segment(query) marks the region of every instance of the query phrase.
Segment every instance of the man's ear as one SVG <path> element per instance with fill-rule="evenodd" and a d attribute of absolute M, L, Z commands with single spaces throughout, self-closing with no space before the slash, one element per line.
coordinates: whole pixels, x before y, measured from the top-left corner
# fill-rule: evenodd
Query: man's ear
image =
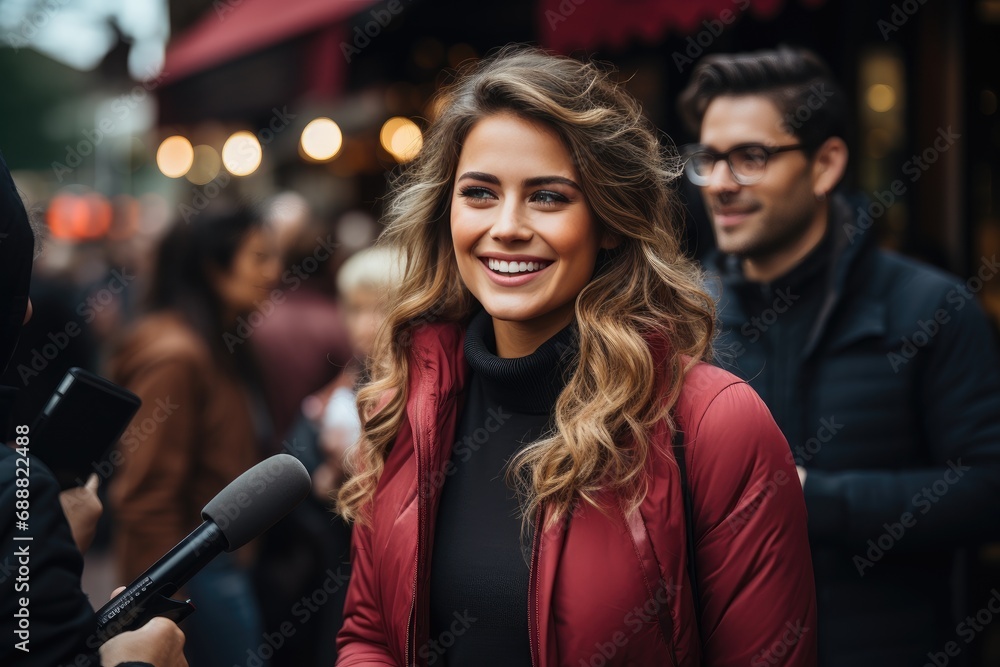
<path fill-rule="evenodd" d="M 827 139 L 816 151 L 813 157 L 812 175 L 814 195 L 819 199 L 823 199 L 833 190 L 843 177 L 846 170 L 848 159 L 848 147 L 842 138 L 834 136 Z"/>

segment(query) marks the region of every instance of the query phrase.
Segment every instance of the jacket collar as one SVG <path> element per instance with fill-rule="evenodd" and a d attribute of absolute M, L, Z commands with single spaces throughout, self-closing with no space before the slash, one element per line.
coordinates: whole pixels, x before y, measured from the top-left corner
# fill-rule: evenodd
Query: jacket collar
<path fill-rule="evenodd" d="M 831 197 L 827 232 L 817 252 L 827 254 L 822 279 L 822 306 L 801 353 L 803 360 L 814 352 L 830 326 L 832 316 L 844 299 L 846 293 L 856 286 L 858 279 L 863 277 L 876 249 L 875 239 L 870 227 L 854 217 L 852 206 L 863 203 L 860 199 L 851 199 L 839 194 Z M 738 327 L 746 320 L 746 312 L 738 296 L 749 285 L 737 256 L 712 251 L 706 258 L 706 263 L 715 270 L 719 282 L 710 282 L 708 288 L 717 301 L 721 320 L 728 325 Z M 851 319 L 850 325 L 838 334 L 836 344 L 841 345 L 864 336 L 884 332 L 884 310 L 875 303 L 866 303 L 863 299 L 858 305 L 862 312 L 863 317 Z M 811 253 L 775 283 L 788 279 L 799 280 L 812 275 L 810 264 L 815 264 L 815 253 Z"/>
<path fill-rule="evenodd" d="M 426 323 L 411 330 L 409 392 L 406 406 L 407 416 L 413 429 L 414 443 L 419 462 L 426 462 L 429 470 L 439 470 L 451 456 L 452 435 L 445 438 L 440 447 L 431 446 L 437 441 L 436 435 L 429 430 L 438 424 L 438 416 L 447 403 L 458 398 L 465 389 L 469 371 L 464 355 L 462 342 L 465 334 L 465 326 L 458 323 Z"/>

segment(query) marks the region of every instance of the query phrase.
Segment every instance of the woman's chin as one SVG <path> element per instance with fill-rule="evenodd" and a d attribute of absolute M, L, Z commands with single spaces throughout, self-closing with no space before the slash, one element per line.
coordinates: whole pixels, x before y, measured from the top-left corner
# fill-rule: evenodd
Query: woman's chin
<path fill-rule="evenodd" d="M 536 308 L 527 307 L 522 303 L 511 303 L 506 300 L 494 301 L 489 299 L 484 301 L 480 301 L 484 309 L 493 319 L 512 322 L 525 322 L 536 319 L 539 315 Z"/>

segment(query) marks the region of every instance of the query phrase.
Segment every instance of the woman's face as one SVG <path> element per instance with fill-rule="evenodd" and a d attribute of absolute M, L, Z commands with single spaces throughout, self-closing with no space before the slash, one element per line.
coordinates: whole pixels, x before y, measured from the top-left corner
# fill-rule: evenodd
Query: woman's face
<path fill-rule="evenodd" d="M 451 205 L 451 232 L 459 271 L 465 284 L 495 321 L 516 323 L 553 334 L 572 321 L 575 298 L 592 277 L 598 250 L 605 244 L 580 187 L 580 177 L 567 149 L 554 130 L 541 123 L 509 114 L 496 114 L 477 121 L 464 142 L 457 169 Z"/>
<path fill-rule="evenodd" d="M 228 309 L 239 313 L 246 312 L 258 307 L 260 303 L 268 299 L 278 277 L 280 266 L 273 235 L 269 230 L 254 230 L 247 236 L 237 251 L 228 270 L 216 278 L 216 289 L 222 302 Z"/>

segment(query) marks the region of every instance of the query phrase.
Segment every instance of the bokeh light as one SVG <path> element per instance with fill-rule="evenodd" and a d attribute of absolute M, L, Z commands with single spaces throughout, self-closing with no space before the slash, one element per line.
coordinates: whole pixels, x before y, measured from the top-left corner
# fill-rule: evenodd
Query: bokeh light
<path fill-rule="evenodd" d="M 46 223 L 53 238 L 77 242 L 99 239 L 107 235 L 111 227 L 113 213 L 111 203 L 101 194 L 94 192 L 83 194 L 65 192 L 57 195 L 50 201 L 46 214 Z"/>
<path fill-rule="evenodd" d="M 222 161 L 217 151 L 210 146 L 202 144 L 194 147 L 194 158 L 192 168 L 184 175 L 190 182 L 196 185 L 204 185 L 215 179 L 221 171 Z"/>
<path fill-rule="evenodd" d="M 194 161 L 194 150 L 190 141 L 185 137 L 178 135 L 174 135 L 163 140 L 157 150 L 156 157 L 157 166 L 164 175 L 173 178 L 179 178 L 185 175 L 190 169 Z"/>
<path fill-rule="evenodd" d="M 889 85 L 879 83 L 869 87 L 866 94 L 866 100 L 870 108 L 877 112 L 884 112 L 888 111 L 894 107 L 896 103 L 896 91 Z"/>
<path fill-rule="evenodd" d="M 313 160 L 320 161 L 326 161 L 335 157 L 340 151 L 343 145 L 343 134 L 338 124 L 329 118 L 321 117 L 313 120 L 307 124 L 302 133 L 300 143 L 303 153 Z"/>
<path fill-rule="evenodd" d="M 420 128 L 410 119 L 403 117 L 392 117 L 383 124 L 380 134 L 380 141 L 383 148 L 398 162 L 406 162 L 416 157 L 422 147 L 422 134 Z"/>
<path fill-rule="evenodd" d="M 256 137 L 250 131 L 238 131 L 230 136 L 225 143 L 222 150 L 222 160 L 225 167 L 232 174 L 238 176 L 245 176 L 253 173 L 260 166 L 262 159 L 262 148 Z"/>

